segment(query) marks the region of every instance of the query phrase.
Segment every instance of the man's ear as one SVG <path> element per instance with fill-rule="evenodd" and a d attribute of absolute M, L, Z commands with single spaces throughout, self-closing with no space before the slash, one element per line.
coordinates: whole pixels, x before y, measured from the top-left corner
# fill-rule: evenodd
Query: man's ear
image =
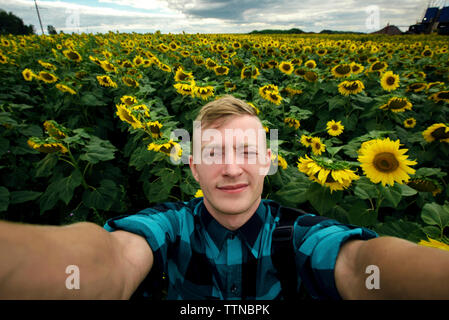
<path fill-rule="evenodd" d="M 196 166 L 197 165 L 193 163 L 193 157 L 191 154 L 189 157 L 189 166 L 191 170 L 193 176 L 198 183 L 199 181 L 198 174 Z"/>
<path fill-rule="evenodd" d="M 265 160 L 263 164 L 262 162 L 262 166 L 259 171 L 261 175 L 262 175 L 266 176 L 270 170 L 271 164 L 271 155 L 272 153 L 270 148 L 268 148 L 266 152 Z"/>

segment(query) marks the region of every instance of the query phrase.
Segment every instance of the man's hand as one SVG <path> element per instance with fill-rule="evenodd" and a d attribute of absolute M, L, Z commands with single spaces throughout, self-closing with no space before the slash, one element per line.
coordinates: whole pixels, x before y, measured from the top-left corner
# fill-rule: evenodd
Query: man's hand
<path fill-rule="evenodd" d="M 152 251 L 144 238 L 124 231 L 118 231 L 110 233 L 97 225 L 85 222 L 62 227 L 30 225 L 4 222 L 0 221 L 0 299 L 123 299 L 129 298 L 151 268 L 153 261 Z M 76 266 L 79 271 L 79 288 L 68 288 L 65 280 L 72 275 L 66 273 L 67 266 Z"/>
<path fill-rule="evenodd" d="M 402 239 L 391 237 L 381 237 L 365 241 L 357 240 L 349 241 L 343 245 L 337 258 L 335 269 L 335 281 L 338 290 L 343 299 L 449 299 L 449 252 L 443 250 L 421 246 Z M 372 288 L 366 285 L 366 281 L 370 274 L 366 272 L 366 268 L 371 265 L 377 266 L 379 273 L 379 288 Z"/>

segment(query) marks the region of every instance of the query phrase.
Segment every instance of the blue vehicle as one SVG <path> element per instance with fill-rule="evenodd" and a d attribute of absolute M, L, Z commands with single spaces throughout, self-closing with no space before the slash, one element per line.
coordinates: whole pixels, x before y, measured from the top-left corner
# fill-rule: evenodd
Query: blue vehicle
<path fill-rule="evenodd" d="M 439 34 L 445 35 L 449 35 L 449 6 L 446 6 L 440 9 L 440 6 L 429 6 L 427 9 L 421 22 L 410 26 L 406 34 L 429 34 L 435 32 Z"/>

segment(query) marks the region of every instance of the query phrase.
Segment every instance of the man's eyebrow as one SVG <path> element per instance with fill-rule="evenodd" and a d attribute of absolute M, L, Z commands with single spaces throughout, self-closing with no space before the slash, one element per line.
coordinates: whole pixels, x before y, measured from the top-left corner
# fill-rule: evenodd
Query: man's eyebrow
<path fill-rule="evenodd" d="M 258 145 L 256 143 L 252 143 L 244 142 L 243 144 L 239 144 L 235 146 L 234 147 L 233 145 L 234 149 L 252 147 L 256 147 L 257 149 Z M 208 148 L 220 148 L 224 149 L 225 147 L 224 145 L 215 143 L 212 143 L 208 144 L 202 145 L 201 150 L 202 150 L 207 147 Z"/>

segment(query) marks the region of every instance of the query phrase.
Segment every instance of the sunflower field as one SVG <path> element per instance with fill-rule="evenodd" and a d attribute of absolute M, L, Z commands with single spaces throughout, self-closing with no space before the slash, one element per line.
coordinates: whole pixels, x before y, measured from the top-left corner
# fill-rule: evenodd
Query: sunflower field
<path fill-rule="evenodd" d="M 271 158 L 278 171 L 266 178 L 263 196 L 294 207 L 372 229 L 382 235 L 392 235 L 425 245 L 449 248 L 449 194 L 447 173 L 449 168 L 449 50 L 446 38 L 437 36 L 327 35 L 160 34 L 127 34 L 110 32 L 106 34 L 62 34 L 47 36 L 1 36 L 0 41 L 0 219 L 33 223 L 60 225 L 80 221 L 91 221 L 102 225 L 108 218 L 137 211 L 163 201 L 187 201 L 202 194 L 187 165 L 170 161 L 170 154 L 180 158 L 186 155 L 188 147 L 171 134 L 175 129 L 185 129 L 192 134 L 192 122 L 201 106 L 223 95 L 230 94 L 247 102 L 255 108 L 266 130 L 278 129 L 278 153 Z"/>

